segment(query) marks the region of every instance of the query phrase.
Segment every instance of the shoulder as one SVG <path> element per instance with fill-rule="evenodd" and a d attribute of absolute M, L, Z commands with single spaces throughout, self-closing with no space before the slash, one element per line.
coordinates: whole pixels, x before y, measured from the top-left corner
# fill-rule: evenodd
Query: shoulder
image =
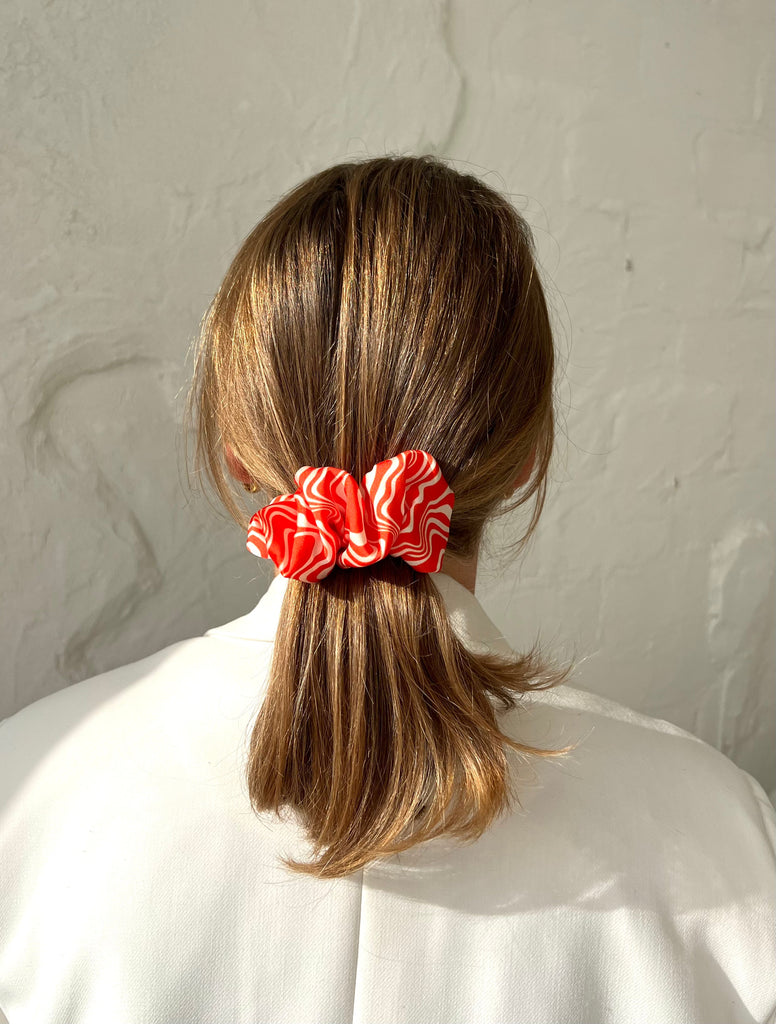
<path fill-rule="evenodd" d="M 552 689 L 531 694 L 514 716 L 508 716 L 509 732 L 525 730 L 533 743 L 546 733 L 545 741 L 557 745 L 576 744 L 572 760 L 588 763 L 594 769 L 606 770 L 610 775 L 610 786 L 617 781 L 611 774 L 616 770 L 632 781 L 638 778 L 645 786 L 645 792 L 657 790 L 667 801 L 683 777 L 704 786 L 694 792 L 696 799 L 714 800 L 715 785 L 747 797 L 752 790 L 752 781 L 756 793 L 763 794 L 766 804 L 773 809 L 761 786 L 722 752 L 691 732 L 669 721 L 640 712 L 611 699 L 584 690 L 562 685 Z"/>
<path fill-rule="evenodd" d="M 564 685 L 560 685 L 552 689 L 538 692 L 534 695 L 537 700 L 546 705 L 586 715 L 590 717 L 628 725 L 654 733 L 666 734 L 682 738 L 694 743 L 709 745 L 695 735 L 668 721 L 635 710 L 614 700 L 592 692 Z"/>
<path fill-rule="evenodd" d="M 649 851 L 645 861 L 670 889 L 672 873 L 696 873 L 698 886 L 728 886 L 729 894 L 776 893 L 776 812 L 759 782 L 712 745 L 670 722 L 641 713 L 612 700 L 565 685 L 534 693 L 524 707 L 506 716 L 502 726 L 511 737 L 548 750 L 574 744 L 571 753 L 557 758 L 529 759 L 529 770 L 521 776 L 541 814 L 555 806 L 568 821 L 577 822 L 581 833 L 601 832 L 614 848 L 622 846 L 636 862 Z M 549 793 L 552 799 L 543 803 L 541 795 Z"/>
<path fill-rule="evenodd" d="M 189 732 L 193 737 L 206 730 L 211 715 L 236 700 L 241 708 L 254 696 L 266 668 L 268 644 L 238 642 L 208 635 L 182 640 L 134 662 L 120 666 L 40 698 L 0 722 L 0 812 L 25 783 L 35 777 L 42 781 L 65 771 L 75 779 L 77 773 L 120 771 L 120 752 L 141 746 L 152 751 L 156 739 L 160 753 L 169 749 L 169 738 L 175 729 Z"/>

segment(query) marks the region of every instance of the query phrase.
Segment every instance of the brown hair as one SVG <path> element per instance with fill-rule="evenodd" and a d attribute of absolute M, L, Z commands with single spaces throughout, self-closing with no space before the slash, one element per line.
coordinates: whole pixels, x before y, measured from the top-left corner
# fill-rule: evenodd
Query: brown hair
<path fill-rule="evenodd" d="M 196 411 L 196 468 L 203 469 L 233 518 L 247 531 L 248 519 L 224 460 L 227 443 L 266 499 L 295 490 L 295 470 L 304 465 L 342 467 L 359 479 L 377 462 L 412 448 L 432 453 L 456 497 L 446 552 L 463 559 L 475 555 L 487 521 L 536 498 L 520 550 L 541 516 L 554 440 L 553 379 L 555 363 L 553 337 L 528 225 L 508 201 L 477 178 L 457 172 L 435 157 L 383 157 L 335 165 L 307 179 L 282 197 L 244 240 L 205 316 L 186 418 Z M 495 711 L 515 708 L 520 694 L 560 684 L 572 668 L 550 669 L 537 644 L 526 654 L 473 653 L 456 636 L 434 579 L 391 557 L 362 569 L 340 569 L 315 584 L 289 579 L 274 647 L 267 690 L 253 728 L 246 776 L 254 811 L 297 810 L 316 853 L 312 862 L 284 861 L 289 868 L 326 878 L 338 877 L 439 834 L 474 840 L 512 803 L 506 745 L 521 755 L 558 756 L 572 749 L 546 750 L 522 744 L 500 731 Z M 534 456 L 528 482 L 508 504 L 504 498 Z"/>

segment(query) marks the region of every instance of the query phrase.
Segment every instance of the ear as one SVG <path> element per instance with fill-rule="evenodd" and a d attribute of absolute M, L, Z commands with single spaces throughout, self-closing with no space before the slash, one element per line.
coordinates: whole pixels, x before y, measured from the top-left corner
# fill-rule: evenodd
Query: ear
<path fill-rule="evenodd" d="M 514 490 L 526 484 L 534 468 L 536 455 L 536 449 L 534 449 L 521 470 L 520 474 L 514 482 Z"/>
<path fill-rule="evenodd" d="M 224 455 L 231 475 L 241 483 L 246 484 L 250 483 L 251 479 L 250 475 L 237 457 L 228 443 L 224 445 Z"/>

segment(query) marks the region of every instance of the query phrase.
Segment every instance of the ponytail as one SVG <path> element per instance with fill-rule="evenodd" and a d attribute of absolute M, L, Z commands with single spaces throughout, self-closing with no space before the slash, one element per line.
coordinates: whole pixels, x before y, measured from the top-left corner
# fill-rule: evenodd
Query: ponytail
<path fill-rule="evenodd" d="M 452 629 L 443 598 L 429 574 L 419 573 L 397 559 L 390 558 L 363 569 L 337 569 L 317 584 L 288 580 L 265 696 L 251 738 L 247 775 L 251 802 L 257 812 L 295 808 L 312 843 L 314 859 L 308 863 L 285 859 L 288 868 L 327 879 L 347 875 L 372 862 L 444 833 L 466 840 L 476 839 L 498 815 L 513 805 L 505 745 L 524 755 L 557 756 L 570 750 L 546 751 L 517 742 L 499 730 L 495 704 L 502 710 L 515 707 L 518 694 L 555 685 L 565 673 L 541 675 L 535 651 L 510 659 L 494 652 L 475 654 L 464 646 Z"/>

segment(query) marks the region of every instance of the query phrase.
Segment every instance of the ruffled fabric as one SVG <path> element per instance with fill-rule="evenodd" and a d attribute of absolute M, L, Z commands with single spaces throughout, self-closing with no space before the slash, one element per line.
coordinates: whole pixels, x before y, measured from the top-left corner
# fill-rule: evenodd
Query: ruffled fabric
<path fill-rule="evenodd" d="M 454 496 L 433 456 L 422 450 L 409 450 L 376 464 L 362 479 L 361 484 L 347 471 L 333 467 L 302 467 L 295 473 L 296 492 L 279 496 L 251 516 L 246 547 L 257 556 L 271 559 L 283 576 L 309 582 L 324 579 L 336 565 L 346 568 L 364 567 L 389 556 L 401 558 L 420 572 L 439 572 L 448 537 Z"/>

